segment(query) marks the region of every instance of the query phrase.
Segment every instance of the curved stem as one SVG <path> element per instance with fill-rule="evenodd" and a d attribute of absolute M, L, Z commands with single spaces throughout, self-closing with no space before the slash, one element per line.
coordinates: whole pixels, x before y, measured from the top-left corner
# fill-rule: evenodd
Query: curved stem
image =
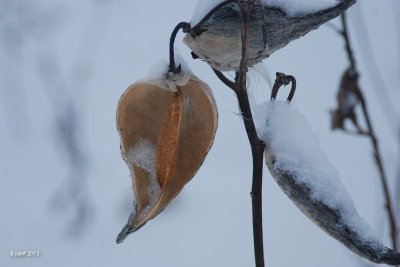
<path fill-rule="evenodd" d="M 220 80 L 227 86 L 235 92 L 237 91 L 237 88 L 236 83 L 228 79 L 222 72 L 217 70 L 213 68 L 214 73 L 215 73 Z"/>
<path fill-rule="evenodd" d="M 287 102 L 291 102 L 294 96 L 296 89 L 297 84 L 296 81 L 295 77 L 291 75 L 287 75 L 283 73 L 278 72 L 277 74 L 276 72 L 276 79 L 272 90 L 271 97 L 271 101 L 275 100 L 279 91 L 280 87 L 284 85 L 285 86 L 291 83 L 292 85 L 289 95 L 287 98 Z"/>
<path fill-rule="evenodd" d="M 174 29 L 172 33 L 170 38 L 169 53 L 169 61 L 170 59 L 169 66 L 169 72 L 171 72 L 174 74 L 176 74 L 180 72 L 181 70 L 181 66 L 176 67 L 175 61 L 174 48 L 175 39 L 178 32 L 181 28 L 183 31 L 184 32 L 186 32 L 190 30 L 190 24 L 186 22 L 180 22 Z"/>

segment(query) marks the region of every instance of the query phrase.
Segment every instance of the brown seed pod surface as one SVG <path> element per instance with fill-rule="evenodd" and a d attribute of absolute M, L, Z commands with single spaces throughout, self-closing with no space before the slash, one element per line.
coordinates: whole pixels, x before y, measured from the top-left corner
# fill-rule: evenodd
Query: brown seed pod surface
<path fill-rule="evenodd" d="M 130 86 L 122 96 L 119 102 L 117 110 L 117 127 L 121 140 L 121 154 L 131 171 L 133 190 L 135 197 L 135 208 L 126 225 L 117 238 L 118 243 L 122 242 L 128 234 L 137 230 L 167 207 L 167 206 L 193 177 L 203 162 L 213 142 L 217 126 L 217 111 L 215 101 L 208 86 L 192 74 L 186 84 L 177 85 L 171 81 L 165 80 L 140 82 Z"/>

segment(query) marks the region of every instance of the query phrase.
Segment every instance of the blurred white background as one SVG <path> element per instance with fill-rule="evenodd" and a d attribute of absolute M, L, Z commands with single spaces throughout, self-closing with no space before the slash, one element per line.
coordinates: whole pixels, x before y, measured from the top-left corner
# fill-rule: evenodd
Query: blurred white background
<path fill-rule="evenodd" d="M 190 50 L 181 42 L 183 34 L 178 35 L 176 46 L 196 75 L 209 84 L 215 95 L 219 111 L 219 127 L 214 145 L 200 170 L 169 208 L 137 232 L 129 236 L 123 244 L 117 245 L 114 240 L 129 216 L 133 199 L 128 168 L 120 157 L 118 136 L 115 125 L 115 111 L 120 95 L 132 83 L 144 77 L 153 63 L 167 58 L 170 33 L 178 22 L 190 20 L 197 0 L 148 1 L 130 0 L 86 0 L 80 1 L 50 0 L 0 0 L 0 228 L 0 266 L 136 266 L 140 267 L 217 266 L 243 267 L 254 266 L 252 233 L 250 188 L 251 184 L 251 159 L 250 150 L 235 97 L 215 76 L 206 63 L 191 59 Z M 336 105 L 335 97 L 341 75 L 348 65 L 342 38 L 326 25 L 272 55 L 264 64 L 273 76 L 278 71 L 294 75 L 299 83 L 293 104 L 309 121 L 330 161 L 338 170 L 360 213 L 389 247 L 390 243 L 379 177 L 374 164 L 368 139 L 331 131 L 329 110 Z M 350 33 L 361 73 L 361 82 L 379 139 L 393 195 L 400 196 L 398 168 L 400 139 L 398 132 L 400 113 L 400 5 L 397 0 L 360 1 L 349 12 Z M 369 266 L 361 260 L 312 224 L 281 191 L 265 169 L 263 194 L 264 234 L 266 266 L 326 266 Z M 266 83 L 254 73 L 249 73 L 252 80 L 251 94 L 256 102 L 266 101 L 270 93 Z M 40 251 L 40 257 L 10 257 L 9 252 L 20 250 Z M 398 197 L 396 213 L 400 214 Z M 384 98 L 385 87 L 390 97 Z M 390 110 L 389 100 L 396 110 Z M 338 18 L 332 22 L 340 26 Z"/>

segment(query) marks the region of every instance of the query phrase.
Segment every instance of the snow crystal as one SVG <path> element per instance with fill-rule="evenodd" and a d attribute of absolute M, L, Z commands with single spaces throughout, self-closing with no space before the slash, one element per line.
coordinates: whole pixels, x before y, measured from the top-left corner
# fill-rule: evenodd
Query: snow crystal
<path fill-rule="evenodd" d="M 153 207 L 156 203 L 160 195 L 161 189 L 156 178 L 155 161 L 156 153 L 156 149 L 154 145 L 148 140 L 141 138 L 135 145 L 135 146 L 129 149 L 128 154 L 128 159 L 130 163 L 142 169 L 149 174 L 148 177 L 148 193 L 150 197 L 150 201 L 146 209 L 148 210 Z M 145 210 L 142 214 L 146 214 Z"/>
<path fill-rule="evenodd" d="M 298 182 L 304 184 L 311 189 L 311 198 L 322 202 L 329 207 L 338 210 L 344 219 L 344 223 L 355 230 L 360 236 L 366 240 L 377 240 L 369 226 L 358 214 L 351 197 L 341 182 L 337 171 L 329 162 L 326 155 L 320 149 L 318 140 L 305 118 L 294 110 L 287 102 L 275 101 L 254 107 L 254 117 L 258 134 L 261 139 L 268 144 L 275 157 L 276 162 L 273 167 L 278 171 L 283 171 L 291 173 Z"/>
<path fill-rule="evenodd" d="M 271 7 L 278 8 L 285 12 L 288 16 L 292 17 L 305 15 L 322 10 L 333 7 L 341 2 L 338 0 L 261 0 L 264 5 Z M 196 6 L 191 22 L 192 27 L 196 25 L 214 8 L 221 4 L 225 0 L 199 0 Z"/>

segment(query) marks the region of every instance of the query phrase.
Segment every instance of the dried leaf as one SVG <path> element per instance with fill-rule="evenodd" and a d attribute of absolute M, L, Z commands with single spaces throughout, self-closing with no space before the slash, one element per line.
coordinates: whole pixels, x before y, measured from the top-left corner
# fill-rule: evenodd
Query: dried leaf
<path fill-rule="evenodd" d="M 362 134 L 367 133 L 359 125 L 357 117 L 356 108 L 360 103 L 361 96 L 361 92 L 358 85 L 358 75 L 350 68 L 343 73 L 337 95 L 336 94 L 337 105 L 336 109 L 330 111 L 331 117 L 331 129 L 334 130 L 339 129 L 343 130 L 347 130 L 345 127 L 345 121 L 350 120 L 359 133 Z"/>

